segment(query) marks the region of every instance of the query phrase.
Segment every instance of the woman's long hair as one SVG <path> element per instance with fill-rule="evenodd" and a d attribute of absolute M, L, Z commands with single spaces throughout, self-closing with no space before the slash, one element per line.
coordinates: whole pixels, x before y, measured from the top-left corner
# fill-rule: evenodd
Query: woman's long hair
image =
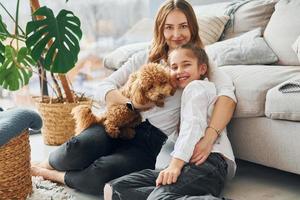
<path fill-rule="evenodd" d="M 164 37 L 164 27 L 167 15 L 172 11 L 175 9 L 177 9 L 184 13 L 187 19 L 188 24 L 190 32 L 191 32 L 191 38 L 190 42 L 194 44 L 199 48 L 203 48 L 203 45 L 200 38 L 198 33 L 199 29 L 196 16 L 192 7 L 187 1 L 183 0 L 168 0 L 161 6 L 156 16 L 154 28 L 154 35 L 151 46 L 149 56 L 149 62 L 160 62 L 160 60 L 165 60 L 166 62 L 169 49 Z"/>

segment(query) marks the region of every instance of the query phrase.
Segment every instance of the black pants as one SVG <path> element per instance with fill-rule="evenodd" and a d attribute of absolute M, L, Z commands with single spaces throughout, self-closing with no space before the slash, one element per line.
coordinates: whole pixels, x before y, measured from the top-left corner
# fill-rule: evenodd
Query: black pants
<path fill-rule="evenodd" d="M 156 158 L 167 138 L 166 135 L 147 121 L 145 121 L 136 128 L 136 135 L 134 139 L 130 140 L 112 139 L 105 132 L 105 130 L 102 126 L 94 125 L 84 131 L 80 134 L 62 145 L 56 150 L 49 155 L 49 164 L 55 169 L 59 171 L 66 171 L 65 182 L 69 187 L 74 188 L 86 193 L 99 194 L 103 192 L 103 188 L 106 182 L 130 173 L 144 169 L 155 169 Z"/>
<path fill-rule="evenodd" d="M 113 200 L 128 200 L 132 199 L 143 200 L 175 200 L 173 199 L 182 200 L 219 200 L 218 195 L 219 196 L 224 186 L 225 179 L 227 174 L 227 164 L 220 154 L 216 153 L 211 153 L 210 155 L 204 163 L 198 166 L 191 164 L 186 164 L 183 168 L 177 182 L 173 184 L 155 187 L 155 182 L 159 174 L 159 170 L 153 170 L 147 169 L 124 176 L 114 180 L 109 183 L 113 190 Z"/>

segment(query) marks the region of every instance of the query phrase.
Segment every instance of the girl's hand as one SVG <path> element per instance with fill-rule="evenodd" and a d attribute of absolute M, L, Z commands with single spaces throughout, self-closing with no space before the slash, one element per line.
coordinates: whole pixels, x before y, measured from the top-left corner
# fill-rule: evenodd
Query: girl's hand
<path fill-rule="evenodd" d="M 207 158 L 211 152 L 213 147 L 214 142 L 217 136 L 211 134 L 212 135 L 211 137 L 207 135 L 210 135 L 210 133 L 207 132 L 205 136 L 203 138 L 199 140 L 195 146 L 192 157 L 191 156 L 190 162 L 195 164 L 198 165 L 199 165 L 205 162 Z"/>
<path fill-rule="evenodd" d="M 158 178 L 156 180 L 156 186 L 171 184 L 176 183 L 177 179 L 180 174 L 181 170 L 180 168 L 176 167 L 169 166 L 169 167 L 165 169 L 160 172 Z"/>

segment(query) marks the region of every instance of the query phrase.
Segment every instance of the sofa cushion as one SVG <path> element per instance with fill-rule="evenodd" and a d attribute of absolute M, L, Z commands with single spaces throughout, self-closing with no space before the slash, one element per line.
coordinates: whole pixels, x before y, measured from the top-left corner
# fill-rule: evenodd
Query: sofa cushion
<path fill-rule="evenodd" d="M 118 48 L 104 57 L 103 63 L 104 67 L 109 69 L 116 70 L 124 64 L 132 55 L 141 51 L 144 51 L 150 44 L 150 42 L 146 42 L 142 43 L 136 43 L 128 45 L 122 46 Z"/>
<path fill-rule="evenodd" d="M 288 93 L 282 93 L 279 89 L 281 86 L 288 82 L 290 82 L 297 79 L 300 79 L 300 73 L 297 78 L 296 76 L 292 79 L 284 82 L 271 89 L 267 92 L 265 108 L 265 115 L 270 118 L 273 119 L 282 119 L 296 121 L 300 121 L 300 108 L 299 104 L 300 100 L 300 92 Z"/>
<path fill-rule="evenodd" d="M 198 18 L 199 16 L 208 15 L 210 16 L 215 15 L 219 16 L 224 15 L 225 12 L 227 7 L 231 2 L 222 2 L 220 3 L 216 3 L 205 5 L 193 5 L 193 7 L 195 14 L 197 17 Z"/>
<path fill-rule="evenodd" d="M 206 46 L 205 49 L 210 59 L 214 60 L 215 64 L 216 62 L 218 66 L 230 65 L 261 64 L 271 64 L 277 62 L 278 58 L 266 43 L 261 36 L 261 28 L 258 28 L 243 34 L 243 35 L 223 41 L 218 42 L 211 45 Z"/>
<path fill-rule="evenodd" d="M 229 19 L 229 16 L 224 15 L 222 16 L 201 16 L 197 19 L 199 28 L 199 35 L 205 47 L 205 45 L 207 45 L 212 44 L 219 40 L 220 37 L 223 32 L 225 25 Z"/>
<path fill-rule="evenodd" d="M 264 33 L 264 37 L 266 41 L 273 50 L 279 59 L 279 64 L 284 65 L 300 65 L 299 61 L 296 54 L 291 47 L 292 45 L 300 34 L 300 0 L 281 0 L 276 4 L 274 12 L 266 28 Z"/>
<path fill-rule="evenodd" d="M 252 117 L 265 116 L 265 105 L 266 95 L 268 90 L 285 81 L 295 76 L 300 73 L 300 67 L 290 66 L 279 66 L 257 65 L 233 65 L 221 67 L 220 69 L 225 71 L 232 79 L 236 90 L 235 93 L 238 101 L 234 115 L 234 117 Z"/>
<path fill-rule="evenodd" d="M 226 14 L 231 16 L 231 19 L 226 27 L 224 34 L 224 39 L 226 39 L 238 36 L 253 29 L 260 27 L 264 30 L 271 16 L 274 11 L 274 6 L 278 0 L 257 0 L 253 1 L 245 0 L 243 1 L 237 1 L 233 2 L 227 7 Z"/>

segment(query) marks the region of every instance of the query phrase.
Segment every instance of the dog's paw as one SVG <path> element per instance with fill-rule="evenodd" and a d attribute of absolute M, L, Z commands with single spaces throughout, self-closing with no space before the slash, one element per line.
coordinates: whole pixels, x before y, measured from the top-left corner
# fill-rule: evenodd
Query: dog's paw
<path fill-rule="evenodd" d="M 91 108 L 88 106 L 84 105 L 80 105 L 75 107 L 74 107 L 71 112 L 71 113 L 75 119 L 78 118 L 85 117 L 83 116 L 91 115 L 92 113 Z"/>
<path fill-rule="evenodd" d="M 120 131 L 118 127 L 114 126 L 110 126 L 106 124 L 105 127 L 105 129 L 108 135 L 113 138 L 117 138 L 119 137 Z"/>

